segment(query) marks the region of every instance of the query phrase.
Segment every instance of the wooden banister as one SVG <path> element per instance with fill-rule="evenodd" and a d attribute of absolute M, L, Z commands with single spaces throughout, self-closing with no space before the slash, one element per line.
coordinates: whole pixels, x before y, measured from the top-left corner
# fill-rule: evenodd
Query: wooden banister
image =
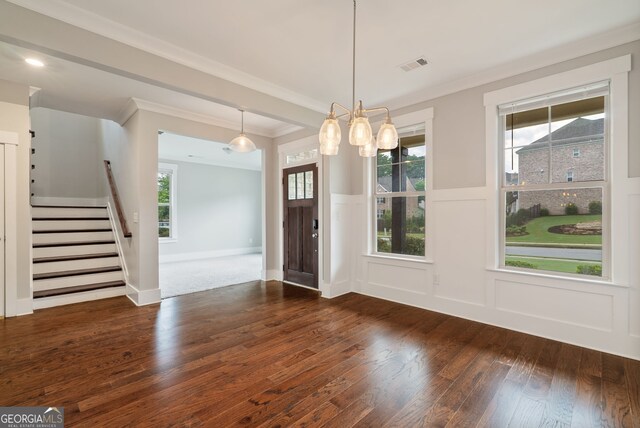
<path fill-rule="evenodd" d="M 131 237 L 132 234 L 128 227 L 122 206 L 120 200 L 119 195 L 115 181 L 112 172 L 110 162 L 111 161 L 105 160 L 104 161 L 107 177 L 114 202 L 116 210 L 117 215 L 121 226 L 124 237 Z"/>

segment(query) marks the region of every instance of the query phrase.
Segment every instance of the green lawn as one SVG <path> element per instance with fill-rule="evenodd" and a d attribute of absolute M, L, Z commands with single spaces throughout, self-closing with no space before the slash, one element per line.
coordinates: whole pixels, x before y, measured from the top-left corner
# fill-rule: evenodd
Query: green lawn
<path fill-rule="evenodd" d="M 532 257 L 506 256 L 506 261 L 521 261 L 529 263 L 537 267 L 535 268 L 537 269 L 558 272 L 573 273 L 577 273 L 577 265 L 601 265 L 601 263 L 594 262 L 574 261 L 558 259 L 551 259 Z"/>
<path fill-rule="evenodd" d="M 525 225 L 528 235 L 506 238 L 506 243 L 542 243 L 565 244 L 587 244 L 602 245 L 602 235 L 570 235 L 550 233 L 548 229 L 553 226 L 568 224 L 574 224 L 587 222 L 600 221 L 602 216 L 600 215 L 564 215 L 560 216 L 551 216 L 541 217 L 531 220 Z"/>

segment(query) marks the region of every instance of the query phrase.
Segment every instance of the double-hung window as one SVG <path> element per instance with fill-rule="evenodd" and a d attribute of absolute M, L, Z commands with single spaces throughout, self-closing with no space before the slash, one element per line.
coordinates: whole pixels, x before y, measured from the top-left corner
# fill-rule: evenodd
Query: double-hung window
<path fill-rule="evenodd" d="M 500 158 L 500 195 L 502 206 L 502 266 L 570 274 L 603 276 L 603 239 L 608 233 L 607 207 L 608 201 L 608 122 L 609 82 L 602 82 L 574 89 L 499 106 L 501 133 Z"/>
<path fill-rule="evenodd" d="M 157 179 L 158 211 L 158 236 L 161 241 L 171 241 L 177 239 L 177 228 L 176 195 L 177 165 L 169 164 L 159 164 Z"/>
<path fill-rule="evenodd" d="M 375 162 L 375 180 L 373 192 L 374 210 L 377 214 L 374 223 L 374 243 L 376 252 L 412 256 L 425 256 L 425 188 L 426 178 L 425 169 L 426 151 L 424 126 L 418 128 L 414 126 L 405 130 L 398 129 L 400 137 L 398 147 L 392 150 L 379 150 Z"/>

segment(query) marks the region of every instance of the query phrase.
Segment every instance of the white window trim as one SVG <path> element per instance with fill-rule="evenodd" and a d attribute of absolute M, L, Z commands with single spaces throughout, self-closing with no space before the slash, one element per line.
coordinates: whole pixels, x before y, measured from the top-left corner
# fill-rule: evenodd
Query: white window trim
<path fill-rule="evenodd" d="M 433 216 L 431 211 L 433 206 L 433 126 L 434 108 L 428 108 L 392 118 L 397 129 L 424 122 L 426 161 L 425 159 L 426 182 L 424 194 L 425 198 L 425 256 L 415 256 L 392 253 L 380 253 L 375 251 L 376 245 L 377 198 L 376 191 L 377 184 L 375 167 L 375 158 L 368 158 L 365 176 L 366 183 L 364 188 L 368 189 L 367 202 L 369 209 L 368 239 L 366 255 L 397 260 L 415 261 L 433 263 Z M 396 196 L 422 196 L 422 191 L 418 194 L 413 192 L 393 192 L 387 197 Z M 374 128 L 382 123 L 373 123 Z"/>
<path fill-rule="evenodd" d="M 177 200 L 177 182 L 178 164 L 158 163 L 158 173 L 167 172 L 171 173 L 170 204 L 171 215 L 170 224 L 171 237 L 158 237 L 159 243 L 175 243 L 178 239 L 178 229 Z"/>
<path fill-rule="evenodd" d="M 521 273 L 516 269 L 499 268 L 503 248 L 500 244 L 501 218 L 500 188 L 499 141 L 499 127 L 498 106 L 506 103 L 552 93 L 578 86 L 605 80 L 610 80 L 609 130 L 609 161 L 607 165 L 609 200 L 602 203 L 607 207 L 603 212 L 603 217 L 607 218 L 609 231 L 608 238 L 603 237 L 603 266 L 608 266 L 608 271 L 599 283 L 610 285 L 629 286 L 629 258 L 626 234 L 626 224 L 628 224 L 628 195 L 631 191 L 632 183 L 628 175 L 628 73 L 631 69 L 631 55 L 625 55 L 620 57 L 517 85 L 486 93 L 484 97 L 486 128 L 486 143 L 487 227 L 486 268 L 490 271 Z M 572 279 L 566 275 L 550 275 L 546 271 L 539 276 L 563 279 Z M 539 275 L 530 271 L 526 274 Z"/>

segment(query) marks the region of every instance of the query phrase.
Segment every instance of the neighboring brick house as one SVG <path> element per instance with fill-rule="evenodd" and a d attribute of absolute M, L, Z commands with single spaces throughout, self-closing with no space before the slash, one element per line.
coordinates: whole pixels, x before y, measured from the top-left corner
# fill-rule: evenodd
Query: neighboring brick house
<path fill-rule="evenodd" d="M 543 184 L 549 182 L 549 172 L 553 183 L 604 180 L 604 119 L 590 119 L 578 118 L 551 133 L 551 150 L 549 150 L 549 134 L 518 150 L 519 161 L 518 184 Z M 578 207 L 579 213 L 588 213 L 588 204 L 593 201 L 602 201 L 601 189 L 568 189 L 563 190 L 525 191 L 518 192 L 518 208 L 528 208 L 537 204 L 549 210 L 551 215 L 564 215 L 566 204 L 573 203 Z M 548 161 L 551 154 L 551 162 Z"/>
<path fill-rule="evenodd" d="M 394 194 L 390 192 L 388 197 L 379 194 L 388 192 L 392 188 L 391 177 L 380 177 L 377 186 L 376 192 L 378 193 L 376 206 L 377 210 L 377 218 L 381 219 L 388 210 L 391 210 L 391 197 Z M 424 201 L 418 202 L 418 198 L 408 198 L 406 207 L 407 211 L 407 216 L 410 217 L 425 213 L 424 212 Z M 406 179 L 406 191 L 411 192 L 416 190 L 414 185 L 408 177 Z"/>

